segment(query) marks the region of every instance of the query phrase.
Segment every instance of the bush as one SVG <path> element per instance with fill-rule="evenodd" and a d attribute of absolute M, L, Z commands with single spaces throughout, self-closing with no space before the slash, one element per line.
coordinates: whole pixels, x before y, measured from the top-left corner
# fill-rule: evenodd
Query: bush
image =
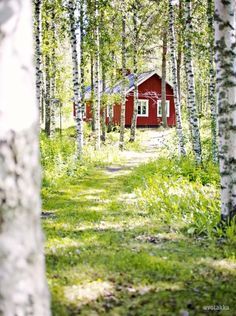
<path fill-rule="evenodd" d="M 59 179 L 66 177 L 74 177 L 78 178 L 90 173 L 94 167 L 103 167 L 112 164 L 120 164 L 122 161 L 119 153 L 118 146 L 114 146 L 112 139 L 116 139 L 118 135 L 111 135 L 106 145 L 103 145 L 101 150 L 95 153 L 92 140 L 88 142 L 84 147 L 82 158 L 78 159 L 76 157 L 76 147 L 75 128 L 69 128 L 63 131 L 63 135 L 56 134 L 54 138 L 50 140 L 43 132 L 40 137 L 41 158 L 41 162 L 43 169 L 43 186 L 48 187 L 56 185 Z M 88 127 L 85 123 L 85 142 L 92 137 Z"/>

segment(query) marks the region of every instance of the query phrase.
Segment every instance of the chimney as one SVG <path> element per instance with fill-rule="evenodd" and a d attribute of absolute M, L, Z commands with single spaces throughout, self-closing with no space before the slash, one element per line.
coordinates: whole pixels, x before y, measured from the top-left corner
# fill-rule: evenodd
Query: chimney
<path fill-rule="evenodd" d="M 122 68 L 118 68 L 120 69 L 117 69 L 117 73 L 120 78 L 122 75 Z M 129 69 L 125 69 L 125 75 L 127 76 L 131 74 L 131 70 Z"/>

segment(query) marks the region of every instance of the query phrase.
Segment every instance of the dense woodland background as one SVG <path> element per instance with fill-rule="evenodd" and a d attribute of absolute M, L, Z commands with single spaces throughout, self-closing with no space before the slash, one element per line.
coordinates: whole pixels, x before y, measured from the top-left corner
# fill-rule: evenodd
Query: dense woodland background
<path fill-rule="evenodd" d="M 0 8 L 0 217 L 0 315 L 18 315 L 143 315 L 235 315 L 235 237 L 236 121 L 235 117 L 236 95 L 236 0 L 181 0 L 177 1 L 125 0 L 119 1 L 91 0 L 23 0 L 3 1 Z M 162 78 L 162 126 L 152 129 L 137 129 L 138 97 L 138 73 L 156 69 Z M 127 71 L 134 73 L 134 108 L 131 127 L 125 128 L 125 111 Z M 176 128 L 168 128 L 166 116 L 166 79 L 173 84 L 176 113 Z M 118 126 L 112 125 L 112 107 L 114 103 L 121 103 L 121 120 Z M 92 106 L 92 119 L 88 122 L 83 121 L 87 102 Z M 112 89 L 118 81 L 122 90 L 115 94 Z M 40 217 L 45 234 L 45 241 L 41 230 Z M 90 95 L 86 98 L 88 87 L 92 87 Z"/>

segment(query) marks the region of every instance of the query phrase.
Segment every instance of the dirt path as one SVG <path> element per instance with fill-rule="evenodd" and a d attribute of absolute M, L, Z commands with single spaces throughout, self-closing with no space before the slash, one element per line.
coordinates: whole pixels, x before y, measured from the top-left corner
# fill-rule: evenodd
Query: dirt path
<path fill-rule="evenodd" d="M 119 175 L 122 173 L 128 173 L 132 169 L 136 167 L 141 164 L 157 158 L 159 154 L 158 148 L 159 149 L 167 144 L 168 139 L 171 135 L 172 130 L 168 129 L 168 130 L 149 129 L 147 130 L 141 130 L 142 136 L 142 141 L 141 145 L 144 149 L 141 151 L 124 151 L 120 153 L 121 157 L 126 162 L 121 166 L 116 165 L 112 165 L 106 168 L 106 171 L 115 175 Z"/>

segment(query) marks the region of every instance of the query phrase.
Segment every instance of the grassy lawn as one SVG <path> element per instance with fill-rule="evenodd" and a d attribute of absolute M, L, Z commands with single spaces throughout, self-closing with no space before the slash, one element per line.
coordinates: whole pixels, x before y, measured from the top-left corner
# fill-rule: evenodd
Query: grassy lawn
<path fill-rule="evenodd" d="M 64 177 L 54 187 L 43 189 L 43 222 L 46 238 L 47 274 L 52 295 L 53 315 L 61 316 L 68 315 L 140 315 L 144 316 L 169 315 L 236 315 L 235 301 L 236 291 L 235 239 L 227 240 L 221 238 L 210 238 L 203 234 L 196 235 L 190 234 L 186 226 L 193 228 L 188 220 L 184 221 L 184 215 L 167 205 L 182 205 L 184 197 L 177 201 L 174 193 L 167 189 L 161 193 L 166 196 L 165 205 L 155 200 L 155 191 L 151 190 L 149 180 L 153 178 L 160 179 L 156 186 L 157 194 L 161 185 L 160 166 L 151 163 L 136 168 L 127 174 L 121 172 L 109 172 L 101 168 L 92 168 L 80 177 Z M 203 208 L 209 209 L 218 207 L 214 204 L 215 192 L 208 188 L 214 187 L 214 183 L 203 183 L 197 179 L 190 178 L 188 171 L 188 176 L 181 174 L 182 179 L 179 186 L 184 186 L 186 200 L 190 199 L 187 193 L 191 184 L 204 198 Z M 205 311 L 206 307 L 224 305 L 224 311 Z M 181 170 L 174 171 L 179 174 Z"/>

